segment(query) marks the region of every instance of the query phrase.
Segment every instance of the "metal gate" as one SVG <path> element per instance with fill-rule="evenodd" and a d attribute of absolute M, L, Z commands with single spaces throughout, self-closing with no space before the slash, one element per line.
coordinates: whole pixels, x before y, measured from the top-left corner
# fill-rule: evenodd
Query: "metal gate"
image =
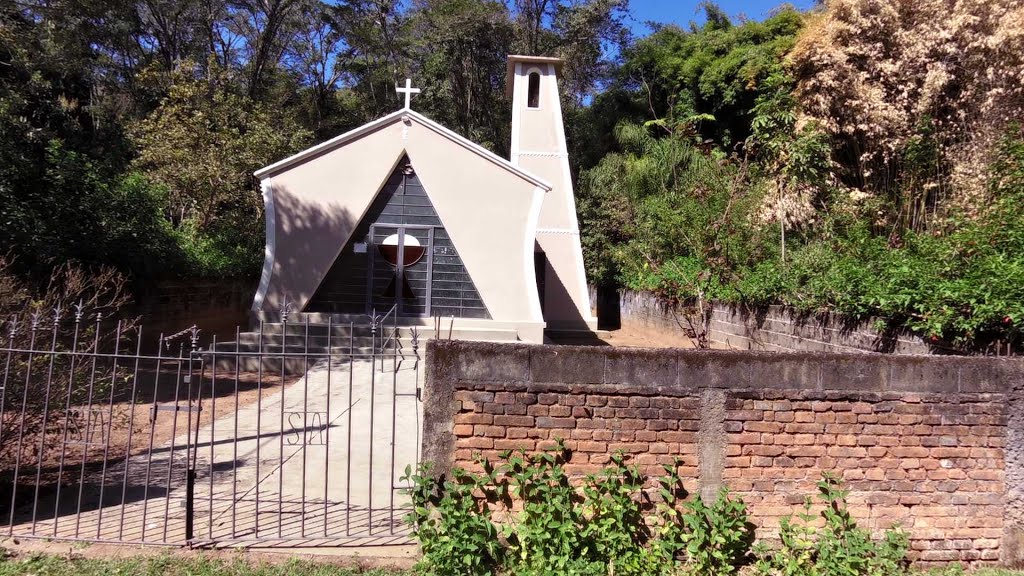
<path fill-rule="evenodd" d="M 59 312 L 8 321 L 0 354 L 0 516 L 8 536 L 165 545 L 337 546 L 404 543 L 406 500 L 397 481 L 405 467 L 418 461 L 420 426 L 418 340 L 415 330 L 401 335 L 393 314 L 371 316 L 366 323 L 316 324 L 289 321 L 286 309 L 281 323 L 261 324 L 257 331 L 246 333 L 236 329 L 233 340 L 205 339 L 197 327 L 154 339 L 150 350 L 142 327 L 122 321 L 107 322 L 99 313 L 89 318 L 79 308 L 67 319 Z"/>

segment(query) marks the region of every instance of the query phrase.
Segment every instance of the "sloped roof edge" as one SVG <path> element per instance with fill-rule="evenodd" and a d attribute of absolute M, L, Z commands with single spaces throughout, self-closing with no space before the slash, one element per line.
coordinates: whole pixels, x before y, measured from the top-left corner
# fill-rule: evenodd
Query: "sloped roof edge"
<path fill-rule="evenodd" d="M 346 144 L 380 128 L 407 117 L 416 121 L 423 126 L 445 137 L 466 149 L 486 159 L 536 186 L 548 191 L 553 188 L 550 184 L 477 144 L 413 110 L 402 109 L 371 122 L 255 171 L 254 176 L 260 179 L 286 170 L 297 163 Z"/>

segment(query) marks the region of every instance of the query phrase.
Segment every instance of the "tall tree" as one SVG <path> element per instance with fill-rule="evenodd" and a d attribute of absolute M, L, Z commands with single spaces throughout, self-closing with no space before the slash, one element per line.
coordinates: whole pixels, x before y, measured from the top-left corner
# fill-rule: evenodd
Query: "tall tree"
<path fill-rule="evenodd" d="M 216 258 L 256 265 L 263 240 L 259 224 L 262 213 L 262 203 L 254 187 L 251 174 L 254 169 L 295 152 L 309 144 L 309 134 L 288 117 L 237 92 L 239 87 L 219 87 L 211 92 L 209 83 L 189 77 L 195 66 L 185 62 L 175 73 L 175 81 L 169 95 L 160 106 L 134 129 L 134 141 L 140 154 L 134 165 L 168 190 L 167 217 L 191 244 L 215 240 L 213 248 L 203 248 Z"/>
<path fill-rule="evenodd" d="M 337 89 L 348 55 L 342 52 L 345 40 L 340 23 L 336 21 L 333 11 L 326 5 L 317 1 L 307 1 L 301 6 L 302 18 L 306 25 L 297 30 L 296 37 L 285 57 L 285 64 L 298 75 L 299 80 L 309 95 L 308 100 L 311 114 L 310 125 L 317 137 L 329 135 L 322 134 L 330 111 L 332 97 Z"/>
<path fill-rule="evenodd" d="M 212 0 L 208 2 L 202 2 L 198 0 L 142 0 L 137 3 L 140 22 L 140 44 L 150 47 L 157 56 L 164 70 L 172 70 L 177 63 L 186 58 L 196 58 L 201 61 L 205 60 L 204 53 L 209 43 L 210 29 L 209 12 L 218 3 Z"/>
<path fill-rule="evenodd" d="M 595 95 L 598 88 L 611 77 L 614 62 L 610 55 L 617 54 L 628 46 L 631 38 L 629 30 L 624 21 L 629 11 L 628 0 L 588 0 L 578 3 L 557 5 L 552 22 L 552 29 L 557 39 L 556 53 L 565 60 L 563 84 L 570 103 L 580 107 Z"/>
<path fill-rule="evenodd" d="M 555 9 L 558 5 L 558 0 L 514 0 L 515 19 L 516 23 L 517 49 L 527 55 L 542 55 L 550 51 L 553 46 L 557 44 L 557 40 L 546 24 L 554 18 Z"/>
<path fill-rule="evenodd" d="M 509 107 L 504 97 L 505 60 L 512 47 L 513 27 L 511 16 L 506 5 L 496 0 L 419 0 L 413 10 L 413 29 L 415 36 L 412 54 L 424 88 L 421 106 L 438 120 L 470 138 L 503 153 L 508 145 Z"/>
<path fill-rule="evenodd" d="M 635 96 L 648 111 L 648 120 L 662 120 L 672 128 L 686 123 L 702 140 L 708 139 L 730 150 L 750 135 L 751 113 L 763 82 L 777 67 L 782 58 L 794 46 L 796 37 L 803 24 L 802 14 L 791 8 L 784 8 L 763 22 L 750 21 L 735 26 L 712 4 L 704 7 L 709 19 L 704 25 L 686 30 L 677 26 L 665 26 L 626 49 L 622 66 L 618 71 L 617 85 Z"/>
<path fill-rule="evenodd" d="M 303 24 L 300 0 L 236 0 L 231 11 L 231 26 L 237 29 L 244 40 L 245 67 L 247 72 L 247 92 L 250 97 L 259 97 L 265 89 L 268 78 L 280 62 L 294 38 L 297 29 Z"/>
<path fill-rule="evenodd" d="M 344 39 L 344 49 L 337 55 L 342 83 L 354 93 L 362 109 L 362 120 L 367 121 L 393 110 L 395 85 L 409 70 L 407 53 L 408 37 L 408 16 L 402 11 L 400 0 L 346 0 L 330 8 L 332 22 Z"/>

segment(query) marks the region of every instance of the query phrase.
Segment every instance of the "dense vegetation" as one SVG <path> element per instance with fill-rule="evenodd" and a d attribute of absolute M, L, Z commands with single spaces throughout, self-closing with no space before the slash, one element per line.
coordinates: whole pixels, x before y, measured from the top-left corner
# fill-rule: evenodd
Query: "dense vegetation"
<path fill-rule="evenodd" d="M 808 314 L 837 313 L 852 319 L 879 317 L 890 328 L 908 327 L 939 344 L 972 351 L 1019 341 L 1024 314 L 1024 131 L 1024 0 L 827 0 L 808 13 L 782 7 L 763 21 L 733 20 L 709 2 L 698 26 L 654 25 L 648 35 L 634 39 L 627 28 L 628 0 L 243 0 L 239 1 L 35 0 L 0 5 L 0 250 L 12 264 L 7 271 L 44 283 L 50 267 L 65 263 L 113 268 L 140 286 L 167 276 L 255 277 L 262 247 L 262 205 L 250 173 L 262 165 L 396 109 L 394 85 L 409 76 L 424 90 L 415 108 L 501 154 L 508 152 L 510 109 L 502 90 L 507 53 L 558 55 L 566 60 L 563 97 L 590 280 L 598 285 L 658 291 L 665 299 L 704 313 L 713 300 L 751 306 L 782 303 Z"/>
<path fill-rule="evenodd" d="M 480 473 L 455 468 L 447 478 L 437 478 L 426 464 L 415 474 L 407 468 L 405 480 L 410 480 L 413 511 L 406 517 L 424 553 L 418 569 L 425 574 L 476 576 L 499 574 L 534 576 L 559 574 L 641 576 L 726 576 L 742 572 L 762 576 L 864 575 L 900 576 L 906 573 L 909 536 L 898 528 L 886 530 L 881 540 L 873 540 L 869 531 L 858 527 L 846 506 L 847 492 L 838 478 L 825 473 L 818 485 L 818 506 L 809 495 L 801 515 L 781 519 L 776 545 L 755 540 L 755 527 L 749 520 L 744 502 L 723 489 L 712 503 L 686 493 L 677 463 L 663 466 L 664 474 L 651 482 L 619 453 L 603 471 L 587 476 L 579 487 L 564 469 L 572 454 L 559 442 L 555 448 L 537 453 L 504 451 L 496 463 L 479 457 Z"/>
<path fill-rule="evenodd" d="M 556 53 L 566 59 L 566 101 L 574 112 L 608 73 L 603 48 L 626 44 L 625 0 L 518 0 L 507 3 L 494 0 L 347 0 L 339 3 L 314 0 L 34 0 L 0 4 L 0 237 L 0 257 L 10 251 L 13 271 L 45 280 L 51 267 L 65 262 L 111 267 L 141 284 L 167 276 L 252 277 L 258 273 L 263 244 L 262 203 L 251 174 L 255 169 L 398 108 L 395 85 L 411 76 L 424 91 L 415 108 L 499 152 L 508 148 L 511 109 L 503 94 L 506 55 L 517 52 Z"/>
<path fill-rule="evenodd" d="M 627 49 L 613 90 L 650 105 L 647 119 L 626 118 L 614 130 L 617 148 L 580 176 L 581 212 L 590 276 L 596 282 L 658 292 L 667 299 L 705 312 L 714 300 L 756 307 L 780 302 L 810 314 L 837 313 L 851 319 L 878 317 L 891 328 L 909 327 L 937 344 L 970 350 L 1018 342 L 1024 314 L 1022 189 L 1024 96 L 1024 2 L 915 2 L 900 0 L 832 0 L 808 14 L 785 9 L 765 21 L 734 24 L 710 7 L 706 25 L 686 31 L 667 26 Z"/>

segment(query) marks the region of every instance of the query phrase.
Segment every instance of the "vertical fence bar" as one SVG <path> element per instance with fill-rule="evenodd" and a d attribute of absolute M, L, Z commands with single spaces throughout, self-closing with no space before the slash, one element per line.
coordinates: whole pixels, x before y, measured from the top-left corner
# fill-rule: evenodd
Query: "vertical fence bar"
<path fill-rule="evenodd" d="M 96 319 L 93 347 L 90 354 L 92 358 L 89 379 L 87 387 L 86 412 L 86 426 L 81 445 L 82 449 L 82 460 L 80 468 L 79 486 L 77 504 L 75 531 L 75 537 L 80 537 L 80 524 L 86 465 L 88 458 L 89 447 L 91 435 L 93 394 L 95 381 L 97 359 L 99 351 L 99 337 L 101 330 L 102 315 L 97 312 Z"/>
<path fill-rule="evenodd" d="M 300 532 L 301 537 L 305 538 L 306 530 L 306 507 L 305 505 L 306 495 L 307 454 L 309 433 L 308 402 L 308 390 L 309 384 L 308 371 L 309 367 L 308 363 L 309 355 L 309 318 L 307 314 L 304 318 L 303 372 L 303 428 L 300 445 L 300 449 L 302 452 L 302 475 L 300 505 L 301 509 Z"/>
<path fill-rule="evenodd" d="M 120 518 L 118 534 L 118 540 L 122 540 L 124 528 L 127 488 L 129 477 L 129 470 L 132 457 L 132 443 L 133 439 L 138 377 L 143 333 L 143 329 L 140 325 L 137 330 L 137 344 L 136 348 L 131 391 L 128 405 L 129 409 L 129 414 L 128 435 L 126 445 L 126 449 L 122 487 Z"/>
<path fill-rule="evenodd" d="M 7 392 L 7 388 L 13 351 L 15 347 L 14 339 L 17 334 L 18 322 L 18 317 L 15 315 L 12 317 L 8 331 L 7 348 L 3 380 L 0 389 L 0 442 L 3 438 L 3 418 L 6 405 Z M 9 526 L 9 535 L 13 533 L 13 522 Z"/>
<path fill-rule="evenodd" d="M 328 316 L 326 347 L 327 355 L 326 409 L 325 409 L 326 415 L 324 421 L 325 431 L 324 486 L 324 527 L 323 534 L 326 538 L 328 534 L 328 526 L 329 494 L 328 490 L 329 482 L 330 458 L 331 400 L 331 375 L 333 370 L 332 361 L 332 350 L 333 316 Z"/>
<path fill-rule="evenodd" d="M 216 403 L 217 353 L 217 336 L 213 335 L 211 349 L 211 374 L 210 397 L 211 402 L 210 411 L 210 429 L 208 479 L 209 490 L 208 499 L 208 537 L 213 540 L 214 498 L 214 465 L 215 441 Z M 194 449 L 198 451 L 198 432 Z M 201 368 L 200 375 L 201 380 L 205 371 Z M 201 403 L 201 387 L 199 394 Z M 197 418 L 202 415 L 197 413 Z"/>
<path fill-rule="evenodd" d="M 168 453 L 168 460 L 164 509 L 162 538 L 166 543 L 168 531 L 168 522 L 172 488 L 173 468 L 176 444 L 176 440 L 180 395 L 180 389 L 182 381 L 182 365 L 185 360 L 184 353 L 184 344 L 180 344 L 177 357 L 177 365 L 174 383 L 174 404 L 170 447 Z M 188 466 L 186 453 L 186 482 L 188 482 Z M 186 512 L 186 521 L 189 516 Z"/>
<path fill-rule="evenodd" d="M 368 502 L 367 535 L 373 535 L 373 473 L 374 439 L 375 395 L 375 383 L 376 365 L 375 354 L 377 349 L 376 338 L 378 327 L 378 322 L 375 317 L 371 332 L 371 345 L 370 368 L 369 417 L 369 439 L 368 462 Z"/>
<path fill-rule="evenodd" d="M 287 360 L 287 302 L 286 309 L 282 315 L 281 334 L 281 366 L 280 373 L 281 383 L 279 427 L 278 486 L 278 538 L 283 537 L 283 522 L 284 490 L 283 486 L 284 476 L 284 467 L 286 460 L 284 454 L 285 412 L 286 396 L 285 379 Z"/>
<path fill-rule="evenodd" d="M 348 393 L 347 421 L 346 475 L 346 494 L 345 498 L 346 512 L 345 516 L 346 528 L 345 530 L 346 536 L 351 536 L 351 516 L 352 512 L 351 499 L 351 479 L 352 465 L 351 461 L 352 447 L 352 424 L 354 364 L 354 322 L 349 322 L 349 342 L 348 365 L 349 372 Z"/>
<path fill-rule="evenodd" d="M 195 501 L 195 484 L 197 477 L 197 467 L 199 447 L 199 433 L 201 425 L 202 397 L 202 386 L 205 369 L 205 361 L 198 347 L 199 329 L 194 325 L 191 330 L 191 346 L 189 358 L 188 404 L 189 408 L 186 438 L 192 440 L 186 442 L 186 509 L 185 538 L 187 543 L 191 543 L 194 539 Z M 195 384 L 195 406 L 193 407 L 193 384 Z M 212 428 L 211 431 L 211 463 L 213 458 L 212 449 Z M 199 365 L 198 375 L 194 367 L 197 361 Z M 193 408 L 195 413 L 195 426 L 193 430 Z M 211 489 L 210 502 L 212 511 L 212 491 Z M 211 413 L 211 424 L 215 415 Z M 211 384 L 211 397 L 213 394 L 213 388 Z M 217 342 L 214 336 L 213 343 Z"/>
<path fill-rule="evenodd" d="M 254 524 L 254 537 L 259 538 L 260 506 L 260 486 L 262 479 L 260 473 L 260 469 L 262 437 L 261 438 L 262 430 L 261 426 L 262 416 L 262 391 L 264 358 L 263 354 L 264 320 L 261 319 L 259 323 L 259 330 L 257 348 L 257 359 L 258 365 L 257 388 L 256 433 L 256 454 L 255 475 L 256 481 L 255 485 Z"/>
<path fill-rule="evenodd" d="M 117 367 L 119 359 L 122 321 L 118 321 L 116 326 L 115 335 L 115 345 L 112 363 L 112 368 L 109 397 L 107 412 L 107 429 L 104 441 L 103 456 L 100 483 L 96 537 L 99 539 L 101 534 L 105 489 L 107 462 L 109 455 L 109 449 L 111 442 L 111 434 L 114 414 L 113 409 L 114 394 L 116 386 L 117 372 Z"/>
<path fill-rule="evenodd" d="M 389 534 L 394 535 L 395 482 L 396 438 L 398 390 L 398 360 L 399 346 L 397 320 L 396 314 L 393 339 L 391 346 L 391 352 L 393 356 L 392 387 L 392 401 L 391 430 L 390 446 L 391 450 L 389 486 Z"/>
<path fill-rule="evenodd" d="M 262 319 L 259 322 L 259 333 L 256 346 L 257 355 L 256 360 L 257 365 L 256 392 L 256 504 L 255 524 L 253 535 L 258 538 L 259 536 L 259 486 L 263 479 L 259 474 L 260 450 L 262 443 L 262 428 L 261 424 L 263 417 L 263 329 L 264 325 Z"/>
<path fill-rule="evenodd" d="M 145 542 L 147 523 L 147 517 L 149 500 L 148 496 L 151 476 L 155 429 L 157 414 L 159 386 L 160 372 L 161 374 L 163 359 L 162 354 L 165 344 L 163 332 L 158 339 L 158 347 L 152 397 L 152 403 L 150 415 L 150 426 L 148 447 L 145 476 L 143 491 L 143 506 L 142 519 L 141 540 Z"/>
<path fill-rule="evenodd" d="M 192 541 L 195 535 L 194 529 L 195 517 L 195 485 L 197 477 L 198 435 L 198 416 L 194 440 L 192 434 L 193 385 L 195 377 L 196 342 L 194 337 L 188 355 L 186 385 L 186 400 L 187 414 L 185 432 L 185 514 L 184 538 L 187 543 Z M 201 397 L 202 379 L 202 372 L 200 370 L 196 396 Z M 197 329 L 193 327 L 193 337 Z"/>
<path fill-rule="evenodd" d="M 32 510 L 31 533 L 36 534 L 37 514 L 44 454 L 46 447 L 46 433 L 48 421 L 50 400 L 54 367 L 56 356 L 57 336 L 59 327 L 61 310 L 59 306 L 54 312 L 51 343 L 49 352 L 50 356 L 47 373 L 43 411 L 37 462 L 35 485 Z"/>
<path fill-rule="evenodd" d="M 239 369 L 241 358 L 238 354 L 240 350 L 240 331 L 238 326 L 236 326 L 235 335 L 234 388 L 234 405 L 232 469 L 231 518 L 231 537 L 235 539 L 237 520 L 236 512 L 237 504 L 238 460 L 238 448 L 239 436 L 238 432 L 239 410 Z M 256 441 L 258 446 L 259 440 L 257 431 L 257 437 Z"/>
<path fill-rule="evenodd" d="M 0 386 L 0 442 L 3 438 L 3 432 L 2 419 L 6 405 L 6 393 L 9 376 L 13 350 L 15 348 L 14 339 L 17 333 L 18 320 L 18 316 L 12 316 L 8 332 L 7 347 L 7 351 L 5 363 L 3 380 Z"/>
<path fill-rule="evenodd" d="M 80 326 L 82 315 L 82 307 L 80 303 L 76 308 L 71 353 L 69 358 L 68 379 L 61 448 L 55 494 L 54 515 L 53 536 L 57 537 L 60 514 L 61 493 L 63 481 L 63 474 L 68 440 L 69 422 L 71 415 L 71 406 L 75 381 L 75 362 L 78 349 Z M 0 402 L 0 413 L 2 413 L 2 402 Z"/>
<path fill-rule="evenodd" d="M 31 373 L 39 318 L 38 312 L 33 314 L 30 329 L 30 341 L 22 403 L 19 424 L 18 440 L 16 450 L 15 465 L 12 478 L 10 520 L 9 534 L 13 535 L 14 519 L 17 500 L 17 489 L 24 435 L 25 420 L 29 391 L 31 384 Z"/>

